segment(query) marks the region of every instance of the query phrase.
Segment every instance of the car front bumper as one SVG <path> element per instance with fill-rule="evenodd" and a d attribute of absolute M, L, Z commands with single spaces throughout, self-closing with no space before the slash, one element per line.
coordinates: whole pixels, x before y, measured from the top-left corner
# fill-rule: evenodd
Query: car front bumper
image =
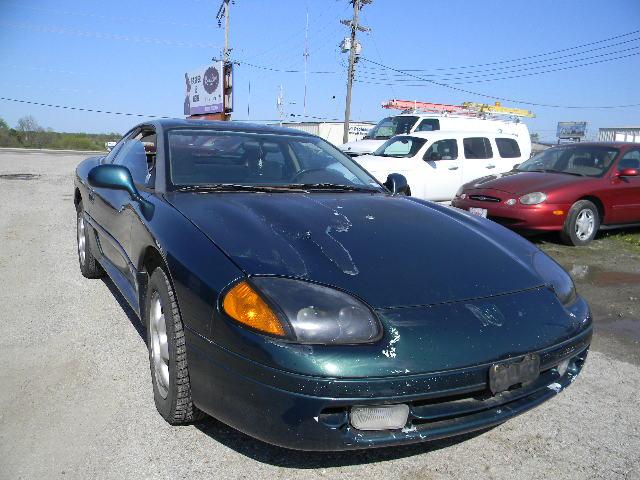
<path fill-rule="evenodd" d="M 429 374 L 407 375 L 385 378 L 337 378 L 313 377 L 277 370 L 254 362 L 227 350 L 188 330 L 186 338 L 193 399 L 197 407 L 225 423 L 249 435 L 269 443 L 292 449 L 328 451 L 379 447 L 415 443 L 459 435 L 495 426 L 544 402 L 572 383 L 584 364 L 593 332 L 590 326 L 573 338 L 538 352 L 540 359 L 540 377 L 529 384 L 493 396 L 488 389 L 488 372 L 491 364 Z M 396 430 L 373 431 L 357 430 L 349 424 L 349 411 L 352 406 L 392 405 L 408 404 L 409 416 L 404 428 Z M 570 366 L 564 375 L 560 375 L 556 366 L 568 358 Z"/>
<path fill-rule="evenodd" d="M 502 201 L 498 203 L 474 200 L 466 198 L 455 197 L 451 203 L 452 206 L 467 211 L 471 208 L 482 208 L 487 210 L 487 218 L 488 218 L 504 226 L 515 230 L 530 231 L 561 231 L 571 205 L 563 204 L 550 204 L 544 203 L 537 205 L 525 205 L 517 204 L 512 206 L 508 205 Z"/>

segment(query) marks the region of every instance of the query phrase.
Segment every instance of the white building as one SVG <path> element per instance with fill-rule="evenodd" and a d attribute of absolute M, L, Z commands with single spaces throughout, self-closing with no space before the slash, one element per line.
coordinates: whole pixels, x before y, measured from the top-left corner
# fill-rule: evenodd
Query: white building
<path fill-rule="evenodd" d="M 640 126 L 635 126 L 633 127 L 614 127 L 600 128 L 598 138 L 599 141 L 604 141 L 629 142 L 640 143 Z"/>
<path fill-rule="evenodd" d="M 343 144 L 343 132 L 344 124 L 341 122 L 283 122 L 281 126 L 303 131 L 309 133 L 319 136 L 324 139 L 337 146 Z M 350 122 L 349 127 L 349 142 L 354 141 L 361 140 L 376 123 L 371 122 Z"/>

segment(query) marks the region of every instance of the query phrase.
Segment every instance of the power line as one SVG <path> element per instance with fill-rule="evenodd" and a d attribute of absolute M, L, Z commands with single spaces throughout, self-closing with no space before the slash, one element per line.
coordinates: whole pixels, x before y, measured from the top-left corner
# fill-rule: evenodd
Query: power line
<path fill-rule="evenodd" d="M 0 3 L 5 4 L 12 4 L 21 8 L 33 11 L 56 13 L 65 16 L 76 16 L 106 20 L 117 22 L 130 22 L 138 24 L 142 21 L 146 24 L 150 23 L 172 25 L 189 28 L 206 28 L 203 24 L 198 25 L 194 24 L 149 18 L 145 18 L 141 20 L 131 17 L 115 17 L 102 15 L 94 13 L 73 11 L 27 6 L 20 2 L 14 2 L 5 0 Z"/>
<path fill-rule="evenodd" d="M 596 41 L 575 46 L 529 56 L 486 63 L 463 66 L 443 67 L 433 68 L 432 70 L 440 71 L 445 70 L 462 69 L 479 67 L 496 65 L 532 59 L 564 52 L 575 50 L 586 47 L 607 42 L 621 38 L 640 33 L 640 30 L 633 31 L 611 37 Z"/>
<path fill-rule="evenodd" d="M 109 111 L 105 110 L 71 106 L 51 104 L 27 100 L 4 97 L 0 97 L 0 100 L 8 101 L 18 103 L 62 109 L 69 110 L 116 115 L 137 117 L 154 118 L 166 119 L 175 117 L 158 115 L 123 112 Z"/>
<path fill-rule="evenodd" d="M 640 46 L 620 51 L 588 57 L 582 60 L 606 56 L 606 59 L 558 68 L 534 72 L 518 75 L 514 75 L 495 78 L 477 79 L 479 77 L 490 76 L 485 75 L 462 77 L 455 77 L 445 80 L 460 80 L 471 79 L 466 81 L 447 83 L 450 85 L 456 85 L 474 83 L 481 83 L 532 76 L 583 67 L 591 65 L 609 62 L 634 56 L 640 55 L 639 52 L 613 57 L 608 56 L 614 53 L 622 53 L 627 51 L 638 50 Z M 535 68 L 527 68 L 520 70 L 515 70 L 512 72 L 504 72 L 507 73 L 516 73 L 531 70 Z M 547 66 L 561 65 L 565 65 L 570 62 L 559 62 L 561 63 L 551 64 Z M 396 82 L 409 82 L 413 80 L 396 79 Z M 371 77 L 374 79 L 380 79 L 380 77 Z M 422 82 L 431 82 L 426 79 Z M 413 85 L 416 86 L 425 86 L 423 85 Z"/>
<path fill-rule="evenodd" d="M 15 28 L 44 33 L 50 33 L 75 36 L 79 37 L 126 41 L 138 43 L 157 44 L 171 46 L 175 46 L 193 48 L 204 48 L 208 49 L 219 48 L 219 45 L 215 45 L 207 43 L 196 43 L 190 42 L 176 41 L 158 38 L 143 37 L 84 31 L 34 25 L 22 24 L 0 23 L 1 26 L 6 26 L 11 28 Z"/>
<path fill-rule="evenodd" d="M 291 70 L 281 69 L 269 66 L 261 65 L 254 64 L 243 60 L 238 60 L 233 62 L 241 66 L 244 65 L 254 68 L 263 70 L 276 72 L 281 73 L 304 73 L 304 70 Z M 313 74 L 335 74 L 340 73 L 335 71 L 309 71 L 306 73 Z"/>
<path fill-rule="evenodd" d="M 639 41 L 639 37 L 633 39 L 575 53 L 564 55 L 543 60 L 539 60 L 520 64 L 472 71 L 450 73 L 432 74 L 424 74 L 425 77 L 453 76 L 463 74 L 472 74 L 476 73 L 480 74 L 493 71 L 498 72 L 492 75 L 499 75 L 506 72 L 499 72 L 502 70 L 512 71 L 522 71 L 520 70 L 513 70 L 529 65 L 543 64 L 538 67 L 533 68 L 544 68 L 564 63 L 577 62 L 606 55 L 618 53 L 620 52 L 609 52 L 599 55 L 561 62 L 554 64 L 549 64 L 548 62 L 560 59 L 578 56 L 588 53 L 626 44 Z M 404 69 L 403 67 L 402 72 L 427 72 L 430 70 L 420 69 Z M 377 68 L 365 67 L 365 69 L 374 72 L 378 72 L 383 70 Z M 472 78 L 470 77 L 459 77 L 462 78 Z M 492 74 L 487 74 L 482 76 L 487 76 Z M 631 47 L 635 49 L 640 47 Z"/>
<path fill-rule="evenodd" d="M 177 118 L 174 116 L 168 116 L 153 114 L 147 114 L 127 112 L 121 112 L 90 108 L 62 105 L 52 104 L 41 102 L 4 97 L 0 97 L 0 100 L 24 104 L 75 111 L 116 115 L 133 117 L 165 119 Z M 295 118 L 305 118 L 326 121 L 342 121 L 342 119 L 322 117 L 308 115 L 294 114 L 292 113 L 287 116 Z M 279 122 L 281 119 L 235 119 L 232 121 L 243 122 Z"/>
<path fill-rule="evenodd" d="M 400 73 L 407 75 L 428 83 L 472 95 L 495 100 L 533 106 L 553 108 L 580 109 L 610 109 L 635 107 L 640 106 L 640 103 L 636 104 L 624 105 L 600 106 L 580 106 L 566 105 L 548 104 L 496 96 L 473 91 L 448 84 L 428 79 L 403 71 L 382 64 L 360 56 L 360 60 Z"/>

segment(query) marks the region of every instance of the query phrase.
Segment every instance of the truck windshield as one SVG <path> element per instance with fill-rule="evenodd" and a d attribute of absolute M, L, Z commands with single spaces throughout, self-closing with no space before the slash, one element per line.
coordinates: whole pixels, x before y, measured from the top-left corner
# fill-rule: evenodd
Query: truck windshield
<path fill-rule="evenodd" d="M 365 139 L 375 139 L 379 140 L 384 139 L 388 139 L 395 135 L 410 133 L 411 130 L 416 123 L 419 117 L 415 116 L 396 116 L 392 117 L 387 117 L 382 120 L 374 127 L 370 130 Z"/>

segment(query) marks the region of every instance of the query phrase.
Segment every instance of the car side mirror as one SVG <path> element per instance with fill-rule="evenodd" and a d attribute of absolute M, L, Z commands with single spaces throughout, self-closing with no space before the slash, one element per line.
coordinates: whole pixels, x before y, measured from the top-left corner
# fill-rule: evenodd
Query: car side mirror
<path fill-rule="evenodd" d="M 638 169 L 634 168 L 625 168 L 621 170 L 617 173 L 618 178 L 619 177 L 634 177 L 639 175 L 639 173 Z"/>
<path fill-rule="evenodd" d="M 385 181 L 383 185 L 394 194 L 409 195 L 409 186 L 406 178 L 402 174 L 396 173 L 392 173 L 388 175 L 386 182 Z"/>
<path fill-rule="evenodd" d="M 123 190 L 129 193 L 130 197 L 141 204 L 141 207 L 145 216 L 152 213 L 153 209 L 153 205 L 141 196 L 134 182 L 129 169 L 121 165 L 103 164 L 95 167 L 90 170 L 87 177 L 89 185 L 99 188 L 104 188 L 118 190 Z"/>
<path fill-rule="evenodd" d="M 514 164 L 512 168 L 512 171 L 517 169 L 520 165 L 519 163 L 515 164 Z"/>

